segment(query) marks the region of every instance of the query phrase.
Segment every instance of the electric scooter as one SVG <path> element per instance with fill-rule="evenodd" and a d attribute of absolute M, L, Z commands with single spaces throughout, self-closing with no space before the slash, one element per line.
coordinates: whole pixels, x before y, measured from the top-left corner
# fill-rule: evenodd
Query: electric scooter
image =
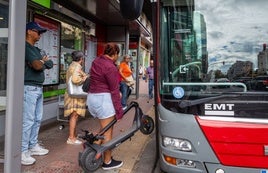
<path fill-rule="evenodd" d="M 118 146 L 125 141 L 130 138 L 139 130 L 144 134 L 147 135 L 151 134 L 154 129 L 154 123 L 153 119 L 149 116 L 148 115 L 144 115 L 141 109 L 138 104 L 138 103 L 133 101 L 129 105 L 124 112 L 124 116 L 130 109 L 135 108 L 135 115 L 134 117 L 132 126 L 130 128 L 120 135 L 119 135 L 112 139 L 108 142 L 104 144 L 99 145 L 94 143 L 96 141 L 104 139 L 104 135 L 102 135 L 118 121 L 115 119 L 105 127 L 98 133 L 94 135 L 94 134 L 86 130 L 83 130 L 84 134 L 83 136 L 78 137 L 86 141 L 83 143 L 84 149 L 83 151 L 79 153 L 79 165 L 86 173 L 95 171 L 96 170 L 102 165 L 103 161 L 103 160 L 102 156 L 105 151 L 108 150 L 112 149 Z"/>

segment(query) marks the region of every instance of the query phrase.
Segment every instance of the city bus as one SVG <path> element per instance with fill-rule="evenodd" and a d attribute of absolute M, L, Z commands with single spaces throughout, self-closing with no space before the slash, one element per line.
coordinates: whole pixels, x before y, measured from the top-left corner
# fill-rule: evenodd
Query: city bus
<path fill-rule="evenodd" d="M 267 0 L 157 0 L 153 5 L 153 9 L 155 32 L 154 40 L 155 82 L 156 119 L 160 169 L 164 172 L 171 173 L 268 173 L 268 79 L 264 77 L 268 75 L 268 51 L 266 47 L 268 40 L 268 19 Z M 264 76 L 261 81 L 256 79 L 260 76 Z"/>

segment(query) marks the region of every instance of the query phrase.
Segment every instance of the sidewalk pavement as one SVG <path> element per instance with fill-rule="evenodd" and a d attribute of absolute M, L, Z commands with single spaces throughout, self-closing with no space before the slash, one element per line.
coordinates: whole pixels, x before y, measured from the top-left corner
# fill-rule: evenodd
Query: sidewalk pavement
<path fill-rule="evenodd" d="M 44 156 L 34 156 L 37 160 L 35 164 L 30 166 L 22 166 L 22 173 L 82 173 L 83 171 L 78 164 L 78 153 L 83 150 L 82 145 L 69 145 L 65 143 L 68 137 L 68 123 L 58 121 L 48 127 L 43 127 L 40 132 L 39 137 L 40 142 L 51 152 Z M 131 139 L 124 142 L 113 150 L 113 158 L 121 160 L 125 163 L 121 168 L 109 171 L 105 171 L 100 168 L 94 172 L 99 173 L 136 173 L 151 172 L 154 164 L 155 151 L 155 133 L 148 135 L 143 135 L 139 130 Z M 129 98 L 130 101 L 137 101 L 144 114 L 151 116 L 154 120 L 154 106 L 153 100 L 148 101 L 148 96 L 147 92 L 148 90 L 147 83 L 140 79 L 140 85 L 139 98 L 135 100 L 134 95 Z M 114 136 L 120 135 L 123 132 L 129 127 L 131 127 L 134 115 L 131 109 L 124 117 L 124 118 L 114 125 Z M 95 132 L 99 130 L 97 119 L 91 117 L 87 117 L 77 122 L 77 129 L 78 133 L 82 132 L 78 129 L 86 129 L 92 132 Z M 65 127 L 61 130 L 58 128 L 64 123 Z"/>

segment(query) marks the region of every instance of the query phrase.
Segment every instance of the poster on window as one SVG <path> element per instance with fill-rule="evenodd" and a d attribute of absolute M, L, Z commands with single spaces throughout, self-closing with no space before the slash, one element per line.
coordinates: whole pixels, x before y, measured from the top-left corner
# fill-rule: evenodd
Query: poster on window
<path fill-rule="evenodd" d="M 60 23 L 56 21 L 46 17 L 38 15 L 34 15 L 34 21 L 36 22 L 42 27 L 47 29 L 47 32 L 43 33 L 40 39 L 36 44 L 35 46 L 36 46 L 42 50 L 53 62 L 53 68 L 48 70 L 45 70 L 45 78 L 44 85 L 48 85 L 59 84 L 59 68 L 60 60 L 59 56 L 60 46 Z"/>

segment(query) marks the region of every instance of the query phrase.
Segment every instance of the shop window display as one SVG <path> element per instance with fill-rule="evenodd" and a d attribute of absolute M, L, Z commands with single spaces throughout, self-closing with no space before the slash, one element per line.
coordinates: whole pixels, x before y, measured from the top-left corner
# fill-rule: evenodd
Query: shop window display
<path fill-rule="evenodd" d="M 71 63 L 72 62 L 71 53 L 75 50 L 81 50 L 82 46 L 82 31 L 80 28 L 70 25 L 66 23 L 62 22 L 61 39 L 61 51 L 60 56 L 61 54 L 60 61 L 60 84 L 65 84 L 66 72 L 66 71 Z"/>

